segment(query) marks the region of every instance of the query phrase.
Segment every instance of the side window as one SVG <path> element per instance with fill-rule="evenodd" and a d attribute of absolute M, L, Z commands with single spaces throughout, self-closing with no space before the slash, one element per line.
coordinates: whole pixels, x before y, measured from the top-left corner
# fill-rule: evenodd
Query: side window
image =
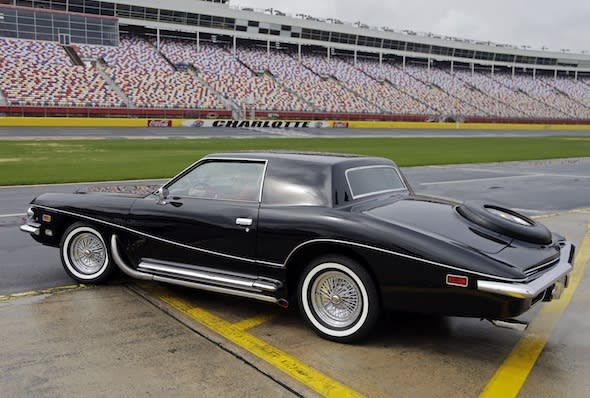
<path fill-rule="evenodd" d="M 263 162 L 237 161 L 217 161 L 213 160 L 202 163 L 168 186 L 170 196 L 226 200 L 252 201 L 259 202 L 265 164 Z"/>

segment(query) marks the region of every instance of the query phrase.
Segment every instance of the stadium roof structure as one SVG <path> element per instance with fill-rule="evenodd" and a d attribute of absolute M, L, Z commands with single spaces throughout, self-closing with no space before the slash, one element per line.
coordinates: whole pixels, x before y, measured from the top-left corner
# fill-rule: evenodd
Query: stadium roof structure
<path fill-rule="evenodd" d="M 327 55 L 336 50 L 358 54 L 372 54 L 379 57 L 396 56 L 405 59 L 420 59 L 429 64 L 434 61 L 468 64 L 494 68 L 500 67 L 538 71 L 550 71 L 564 73 L 590 73 L 590 54 L 536 50 L 491 42 L 477 41 L 409 31 L 401 31 L 384 27 L 373 27 L 358 22 L 354 24 L 343 22 L 337 19 L 322 19 L 303 14 L 292 16 L 275 9 L 260 10 L 230 7 L 227 0 L 169 0 L 165 2 L 154 0 L 116 0 L 109 2 L 82 0 L 54 0 L 42 1 L 0 0 L 0 4 L 8 4 L 18 6 L 53 8 L 68 11 L 117 16 L 121 25 L 136 26 L 151 29 L 157 32 L 180 32 L 197 35 L 201 33 L 233 39 L 234 47 L 237 39 L 265 42 L 269 48 L 276 43 L 303 46 L 321 47 L 327 49 Z"/>

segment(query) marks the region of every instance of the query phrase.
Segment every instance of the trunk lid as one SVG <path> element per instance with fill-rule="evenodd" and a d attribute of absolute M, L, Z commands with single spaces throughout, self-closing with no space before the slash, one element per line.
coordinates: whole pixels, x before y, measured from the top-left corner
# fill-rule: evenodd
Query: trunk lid
<path fill-rule="evenodd" d="M 489 257 L 523 272 L 528 275 L 527 271 L 558 259 L 559 255 L 559 248 L 555 245 L 544 246 L 525 243 L 475 224 L 467 220 L 454 209 L 459 203 L 436 198 L 413 196 L 394 201 L 383 201 L 370 203 L 358 210 L 364 214 L 392 224 L 402 226 L 432 237 L 436 237 L 453 245 L 468 248 L 485 254 Z"/>
<path fill-rule="evenodd" d="M 490 254 L 498 253 L 510 244 L 512 239 L 470 224 L 453 209 L 458 203 L 433 198 L 421 197 L 409 197 L 395 202 L 375 203 L 371 208 L 360 210 L 364 214 L 386 222 L 410 228 L 424 234 L 472 248 L 475 250 Z"/>

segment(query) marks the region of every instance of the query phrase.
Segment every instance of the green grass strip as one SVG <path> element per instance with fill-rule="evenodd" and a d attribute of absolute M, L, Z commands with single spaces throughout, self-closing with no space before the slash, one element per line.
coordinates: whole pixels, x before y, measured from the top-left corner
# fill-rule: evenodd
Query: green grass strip
<path fill-rule="evenodd" d="M 11 185 L 158 178 L 170 177 L 206 154 L 216 152 L 246 150 L 280 150 L 337 152 L 386 157 L 394 160 L 401 166 L 435 165 L 581 157 L 590 156 L 590 136 L 565 137 L 561 136 L 542 137 L 412 138 L 277 138 L 221 139 L 88 140 L 60 140 L 0 141 L 0 185 Z"/>

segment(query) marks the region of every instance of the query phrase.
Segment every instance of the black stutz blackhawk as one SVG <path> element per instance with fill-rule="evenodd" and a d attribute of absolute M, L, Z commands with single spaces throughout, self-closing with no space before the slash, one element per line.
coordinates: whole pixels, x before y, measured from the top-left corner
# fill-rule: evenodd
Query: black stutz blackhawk
<path fill-rule="evenodd" d="M 72 278 L 83 283 L 104 283 L 116 266 L 133 278 L 163 282 L 276 303 L 285 307 L 295 300 L 308 324 L 317 334 L 334 341 L 351 342 L 367 335 L 373 328 L 382 309 L 442 314 L 507 322 L 531 308 L 536 302 L 557 299 L 567 284 L 574 256 L 574 246 L 560 235 L 550 232 L 545 226 L 511 210 L 481 201 L 460 203 L 416 195 L 394 162 L 380 158 L 332 154 L 253 152 L 211 154 L 195 163 L 151 194 L 78 192 L 70 194 L 43 194 L 32 201 L 27 220 L 21 228 L 42 244 L 58 247 L 65 270 Z"/>

